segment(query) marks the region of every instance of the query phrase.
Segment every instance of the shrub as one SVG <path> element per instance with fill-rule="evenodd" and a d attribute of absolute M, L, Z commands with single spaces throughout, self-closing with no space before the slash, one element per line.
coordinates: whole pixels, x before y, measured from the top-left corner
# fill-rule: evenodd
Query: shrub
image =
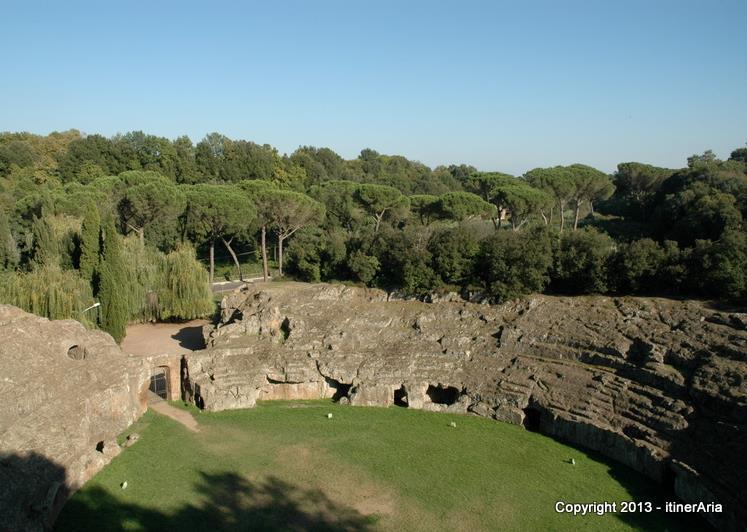
<path fill-rule="evenodd" d="M 661 274 L 665 264 L 667 253 L 658 243 L 651 239 L 647 238 L 621 245 L 611 262 L 610 273 L 610 279 L 614 281 L 616 290 L 624 293 L 631 292 L 637 293 L 646 292 L 652 292 L 660 288 Z"/>
<path fill-rule="evenodd" d="M 568 232 L 563 234 L 555 251 L 552 279 L 553 288 L 566 293 L 598 293 L 607 291 L 607 273 L 608 259 L 613 250 L 614 243 L 609 236 L 592 228 L 585 228 L 576 231 Z"/>
<path fill-rule="evenodd" d="M 501 301 L 544 290 L 549 280 L 548 272 L 552 264 L 552 255 L 549 237 L 543 228 L 525 232 L 499 231 L 481 242 L 476 261 L 475 279 L 484 287 L 488 295 L 496 300 Z"/>
<path fill-rule="evenodd" d="M 359 250 L 352 253 L 348 261 L 348 267 L 353 274 L 361 281 L 368 284 L 374 279 L 379 269 L 379 261 L 375 256 L 367 255 Z"/>
<path fill-rule="evenodd" d="M 430 239 L 427 250 L 431 253 L 433 268 L 443 281 L 449 284 L 465 284 L 474 268 L 474 261 L 479 249 L 479 243 L 472 232 L 462 227 L 444 229 L 437 233 Z"/>

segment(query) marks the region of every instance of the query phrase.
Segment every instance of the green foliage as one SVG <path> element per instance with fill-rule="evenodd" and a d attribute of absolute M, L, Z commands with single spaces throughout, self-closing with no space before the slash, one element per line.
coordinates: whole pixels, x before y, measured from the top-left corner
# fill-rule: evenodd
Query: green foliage
<path fill-rule="evenodd" d="M 454 182 L 454 176 L 450 175 L 444 178 L 443 174 L 437 176 L 426 166 L 416 161 L 411 161 L 402 156 L 381 154 L 371 149 L 364 149 L 356 160 L 347 161 L 345 172 L 347 178 L 358 182 L 388 186 L 397 189 L 406 195 L 421 194 L 437 195 L 450 191 L 445 182 Z"/>
<path fill-rule="evenodd" d="M 367 255 L 359 250 L 358 250 L 353 253 L 348 261 L 348 266 L 350 270 L 357 279 L 369 285 L 375 277 L 379 270 L 380 265 L 378 260 L 375 256 Z"/>
<path fill-rule="evenodd" d="M 651 209 L 657 193 L 663 184 L 676 171 L 635 162 L 619 163 L 613 179 L 616 193 L 608 201 L 599 206 L 604 212 L 620 215 L 635 220 L 644 221 L 648 219 L 651 213 Z"/>
<path fill-rule="evenodd" d="M 60 251 L 59 242 L 49 218 L 43 210 L 40 218 L 34 218 L 32 229 L 32 236 L 33 240 L 32 249 L 32 253 L 33 261 L 39 265 L 60 265 Z"/>
<path fill-rule="evenodd" d="M 383 185 L 363 184 L 356 189 L 355 197 L 366 211 L 375 221 L 375 231 L 379 230 L 381 222 L 385 215 L 389 214 L 390 218 L 399 219 L 403 218 L 409 207 L 409 200 L 398 189 L 388 186 Z"/>
<path fill-rule="evenodd" d="M 290 236 L 299 229 L 312 223 L 320 223 L 325 215 L 325 210 L 323 205 L 306 195 L 296 192 L 284 190 L 275 190 L 268 193 L 267 201 L 269 210 L 269 226 L 275 230 L 279 237 L 286 238 Z"/>
<path fill-rule="evenodd" d="M 720 192 L 703 184 L 698 183 L 674 195 L 669 197 L 659 215 L 666 235 L 684 243 L 690 243 L 697 239 L 717 239 L 726 230 L 738 228 L 742 222 L 742 216 L 736 205 L 736 201 L 733 195 Z"/>
<path fill-rule="evenodd" d="M 286 190 L 270 190 L 262 193 L 261 197 L 262 207 L 267 224 L 275 233 L 278 243 L 278 269 L 281 277 L 283 273 L 283 247 L 284 241 L 300 229 L 311 224 L 320 224 L 325 216 L 324 205 L 304 194 Z"/>
<path fill-rule="evenodd" d="M 379 285 L 388 288 L 399 288 L 407 294 L 417 296 L 424 296 L 432 292 L 441 285 L 440 279 L 432 267 L 432 258 L 427 249 L 428 232 L 424 228 L 412 227 L 399 231 L 386 226 L 376 237 L 369 253 L 377 258 L 379 263 L 379 275 L 377 279 Z"/>
<path fill-rule="evenodd" d="M 729 158 L 731 160 L 740 162 L 747 163 L 747 147 L 743 147 L 732 151 Z"/>
<path fill-rule="evenodd" d="M 474 193 L 486 201 L 491 201 L 495 196 L 497 190 L 501 187 L 520 183 L 517 178 L 508 174 L 497 172 L 475 172 L 464 179 L 464 187 L 466 191 Z"/>
<path fill-rule="evenodd" d="M 410 206 L 411 213 L 417 216 L 421 224 L 427 225 L 433 221 L 438 216 L 439 212 L 438 203 L 439 205 L 439 197 L 434 195 L 429 195 L 415 195 L 409 196 Z"/>
<path fill-rule="evenodd" d="M 590 228 L 562 234 L 554 255 L 554 267 L 551 275 L 553 288 L 562 292 L 577 294 L 602 293 L 607 290 L 607 272 L 608 260 L 613 250 L 614 243 L 608 235 Z"/>
<path fill-rule="evenodd" d="M 343 227 L 350 232 L 359 223 L 362 217 L 362 213 L 360 207 L 355 200 L 355 193 L 359 185 L 350 181 L 340 180 L 335 181 L 328 181 L 321 184 L 313 186 L 310 190 L 310 196 L 322 203 L 325 207 L 329 223 L 332 226 Z"/>
<path fill-rule="evenodd" d="M 714 242 L 701 240 L 697 241 L 694 248 L 689 256 L 690 278 L 695 285 L 704 295 L 727 299 L 739 299 L 747 297 L 747 235 L 742 231 L 727 230 L 719 240 Z"/>
<path fill-rule="evenodd" d="M 645 238 L 621 245 L 614 257 L 610 270 L 610 279 L 616 286 L 617 290 L 626 293 L 636 293 L 655 292 L 663 280 L 662 275 L 667 256 L 665 249 L 655 241 L 649 238 Z"/>
<path fill-rule="evenodd" d="M 482 241 L 476 260 L 475 278 L 482 285 L 489 296 L 498 301 L 504 301 L 544 290 L 549 281 L 549 271 L 552 264 L 552 254 L 550 240 L 546 230 L 535 229 L 525 234 L 511 231 L 499 231 Z"/>
<path fill-rule="evenodd" d="M 183 191 L 166 178 L 154 172 L 125 172 L 119 176 L 125 186 L 121 198 L 117 204 L 117 208 L 123 228 L 126 232 L 135 231 L 143 241 L 147 233 L 149 238 L 163 235 L 164 229 L 170 225 L 175 226 L 176 221 L 185 209 L 186 199 Z M 161 239 L 161 248 L 168 248 L 172 239 Z"/>
<path fill-rule="evenodd" d="M 287 257 L 288 271 L 300 279 L 313 282 L 321 280 L 340 279 L 344 274 L 347 246 L 346 232 L 339 228 L 324 230 L 314 227 L 300 229 L 294 236 L 288 248 Z"/>
<path fill-rule="evenodd" d="M 30 272 L 8 272 L 0 275 L 0 300 L 4 303 L 14 305 L 34 314 L 52 319 L 74 319 L 80 321 L 88 326 L 92 326 L 91 320 L 92 314 L 82 312 L 93 303 L 93 298 L 90 285 L 87 280 L 81 278 L 76 271 L 62 270 L 58 265 L 50 264 L 36 265 Z"/>
<path fill-rule="evenodd" d="M 102 279 L 100 237 L 95 209 L 101 218 L 113 217 L 119 233 L 135 232 L 148 246 L 124 243 L 125 276 L 134 283 L 125 289 L 128 320 L 160 319 L 165 293 L 164 254 L 188 239 L 202 253 L 213 255 L 216 243 L 226 249 L 240 273 L 241 256 L 233 251 L 255 248 L 258 239 L 265 258 L 269 243 L 277 252 L 281 272 L 285 247 L 289 271 L 299 278 L 311 280 L 352 279 L 422 295 L 444 283 L 469 286 L 467 271 L 477 266 L 476 246 L 493 228 L 475 217 L 489 216 L 498 230 L 504 219 L 531 240 L 538 225 L 553 230 L 591 226 L 603 229 L 618 241 L 604 280 L 593 237 L 586 233 L 558 240 L 552 288 L 573 292 L 612 290 L 619 292 L 703 294 L 726 298 L 739 298 L 742 271 L 736 266 L 747 207 L 747 147 L 734 150 L 728 160 L 720 160 L 710 151 L 689 158 L 687 168 L 672 170 L 634 162 L 620 163 L 613 178 L 582 164 L 533 169 L 520 178 L 498 172 L 480 172 L 468 165 L 439 166 L 433 170 L 418 162 L 364 148 L 356 159 L 347 161 L 328 148 L 303 146 L 287 157 L 272 147 L 210 133 L 195 146 L 187 136 L 170 140 L 136 131 L 108 138 L 71 131 L 43 136 L 21 133 L 0 133 L 0 214 L 0 268 L 28 272 L 48 261 L 64 269 L 77 269 L 98 291 Z M 495 292 L 521 293 L 510 283 Z M 442 231 L 458 223 L 460 231 Z"/>
<path fill-rule="evenodd" d="M 211 283 L 214 276 L 214 249 L 216 240 L 221 239 L 229 250 L 234 253 L 229 243 L 234 237 L 245 236 L 248 230 L 253 227 L 257 214 L 257 210 L 241 188 L 234 186 L 226 186 L 207 184 L 191 185 L 187 190 L 187 206 L 184 216 L 184 228 L 194 241 L 208 244 L 210 249 L 210 269 L 209 278 Z"/>
<path fill-rule="evenodd" d="M 510 215 L 511 224 L 513 229 L 517 230 L 523 226 L 535 215 L 542 213 L 545 209 L 549 209 L 552 203 L 552 197 L 542 190 L 535 188 L 523 183 L 517 183 L 499 187 L 495 192 L 494 201 L 500 208 L 506 210 Z"/>
<path fill-rule="evenodd" d="M 125 337 L 125 329 L 130 317 L 131 301 L 131 280 L 128 276 L 122 254 L 122 247 L 121 238 L 116 230 L 113 220 L 109 218 L 104 223 L 102 229 L 102 254 L 99 272 L 97 296 L 101 303 L 101 309 L 99 326 L 108 333 L 119 343 Z"/>
<path fill-rule="evenodd" d="M 187 245 L 182 245 L 165 256 L 163 263 L 164 267 L 163 276 L 165 285 L 159 297 L 160 307 L 160 319 L 192 319 L 209 316 L 214 310 L 214 306 L 207 271 L 196 259 L 194 249 Z"/>
<path fill-rule="evenodd" d="M 162 319 L 162 299 L 166 290 L 164 255 L 153 247 L 144 245 L 136 236 L 132 235 L 123 239 L 122 254 L 123 266 L 128 283 L 128 292 L 120 296 L 127 300 L 127 309 L 128 321 L 146 322 Z"/>
<path fill-rule="evenodd" d="M 455 227 L 441 230 L 433 235 L 428 243 L 428 250 L 432 256 L 433 268 L 445 283 L 455 285 L 461 285 L 466 284 L 472 272 L 474 260 L 479 250 L 479 243 L 473 233 L 463 227 Z"/>
<path fill-rule="evenodd" d="M 19 250 L 11 230 L 8 218 L 4 212 L 0 209 L 0 270 L 10 270 L 15 269 L 20 260 L 20 250 Z"/>
<path fill-rule="evenodd" d="M 469 192 L 450 192 L 439 196 L 435 206 L 436 212 L 440 218 L 449 220 L 462 221 L 468 218 L 477 217 L 494 217 L 496 214 L 496 207 L 476 195 Z"/>
<path fill-rule="evenodd" d="M 80 239 L 80 249 L 79 253 L 78 266 L 81 277 L 88 280 L 89 282 L 93 280 L 93 276 L 99 261 L 100 251 L 100 239 L 101 223 L 98 209 L 95 204 L 88 204 L 85 216 L 82 221 Z"/>
<path fill-rule="evenodd" d="M 287 252 L 287 268 L 290 273 L 300 280 L 308 282 L 317 282 L 321 280 L 321 268 L 322 256 L 324 245 L 324 237 L 321 231 L 305 230 L 301 230 L 297 234 L 289 246 Z"/>

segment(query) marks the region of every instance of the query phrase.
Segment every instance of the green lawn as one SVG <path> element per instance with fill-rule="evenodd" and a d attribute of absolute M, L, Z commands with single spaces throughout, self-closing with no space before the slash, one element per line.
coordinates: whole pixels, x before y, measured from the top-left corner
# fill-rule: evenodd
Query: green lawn
<path fill-rule="evenodd" d="M 693 521 L 677 521 L 663 514 L 624 514 L 578 517 L 554 512 L 556 500 L 575 502 L 637 500 L 661 501 L 655 486 L 632 470 L 518 427 L 475 417 L 428 413 L 397 408 L 364 408 L 341 406 L 326 401 L 261 403 L 256 409 L 213 413 L 193 412 L 201 426 L 200 433 L 192 433 L 170 419 L 150 411 L 127 432 L 139 432 L 141 440 L 121 454 L 68 502 L 57 523 L 56 530 L 435 530 L 694 530 Z"/>

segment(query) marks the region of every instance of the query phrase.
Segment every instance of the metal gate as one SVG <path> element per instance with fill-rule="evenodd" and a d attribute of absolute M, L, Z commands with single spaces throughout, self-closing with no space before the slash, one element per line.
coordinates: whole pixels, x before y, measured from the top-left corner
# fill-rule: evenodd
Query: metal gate
<path fill-rule="evenodd" d="M 152 374 L 150 381 L 149 390 L 164 399 L 168 400 L 168 381 L 167 377 L 166 368 L 159 368 L 158 373 Z"/>

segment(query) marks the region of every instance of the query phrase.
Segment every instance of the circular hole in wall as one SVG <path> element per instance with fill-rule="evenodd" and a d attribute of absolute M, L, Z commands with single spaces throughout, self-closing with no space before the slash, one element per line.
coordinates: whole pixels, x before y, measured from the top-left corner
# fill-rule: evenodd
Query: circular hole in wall
<path fill-rule="evenodd" d="M 67 352 L 67 356 L 71 359 L 76 360 L 82 360 L 86 358 L 86 354 L 85 350 L 82 346 L 74 345 L 69 348 Z"/>

